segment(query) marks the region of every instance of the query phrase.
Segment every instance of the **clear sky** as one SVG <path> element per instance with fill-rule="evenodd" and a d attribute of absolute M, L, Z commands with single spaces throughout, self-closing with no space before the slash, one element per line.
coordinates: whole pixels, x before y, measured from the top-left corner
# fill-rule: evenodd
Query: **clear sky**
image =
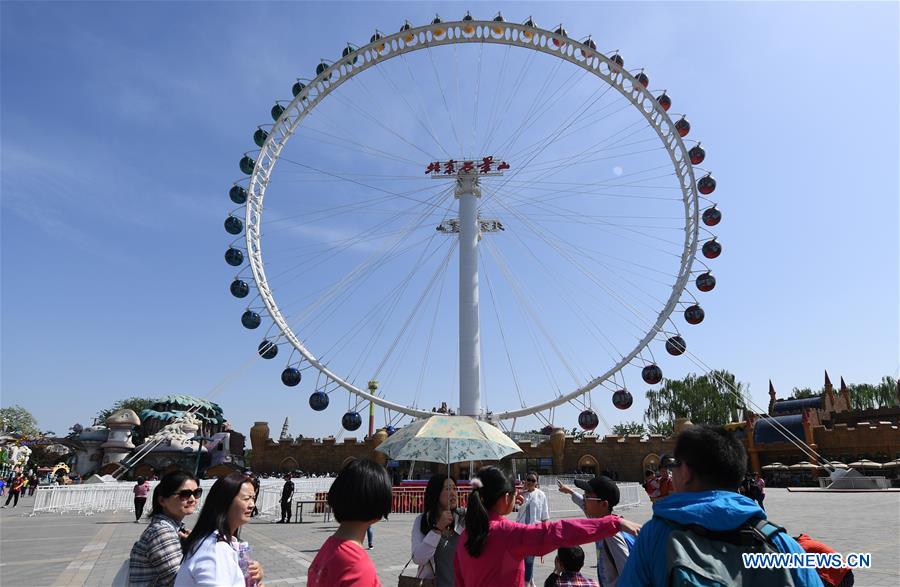
<path fill-rule="evenodd" d="M 655 94 L 665 89 L 708 153 L 703 166 L 715 174 L 724 222 L 715 228 L 725 252 L 709 264 L 719 282 L 713 293 L 694 293 L 707 313 L 701 326 L 688 326 L 679 313 L 672 317 L 693 352 L 711 367 L 729 369 L 764 406 L 769 378 L 784 397 L 795 387 L 819 387 L 825 371 L 850 383 L 873 382 L 899 371 L 898 125 L 898 6 L 897 2 L 434 3 L 2 2 L 2 95 L 2 406 L 20 404 L 34 413 L 41 427 L 61 433 L 123 397 L 186 393 L 217 400 L 237 429 L 246 433 L 255 420 L 267 420 L 275 435 L 287 415 L 294 435 L 338 434 L 348 394 L 335 391 L 330 409 L 316 414 L 306 404 L 316 382 L 307 370 L 300 386 L 288 389 L 278 381 L 290 351 L 285 345 L 273 362 L 256 358 L 255 350 L 271 320 L 254 332 L 239 325 L 246 303 L 227 293 L 236 272 L 221 257 L 230 240 L 221 223 L 235 207 L 226 196 L 257 125 L 267 123 L 274 99 L 287 99 L 296 77 L 312 77 L 320 59 L 336 59 L 347 42 L 364 46 L 375 28 L 395 32 L 405 20 L 424 25 L 438 13 L 448 21 L 470 10 L 476 18 L 504 17 L 554 29 L 561 21 L 573 39 L 591 34 L 602 52 L 621 51 L 628 69 L 645 68 Z M 455 404 L 455 261 L 449 239 L 439 240 L 391 314 L 380 303 L 414 266 L 420 247 L 345 289 L 328 311 L 301 316 L 320 292 L 399 232 L 411 203 L 393 200 L 329 216 L 339 206 L 393 191 L 439 198 L 441 185 L 418 178 L 437 142 L 472 157 L 478 154 L 493 124 L 501 138 L 522 127 L 522 136 L 505 144 L 512 165 L 528 166 L 526 147 L 564 121 L 597 88 L 553 68 L 555 61 L 516 55 L 504 70 L 501 48 L 411 53 L 408 73 L 399 60 L 382 75 L 366 71 L 323 104 L 285 151 L 292 160 L 342 175 L 331 182 L 304 167 L 281 163 L 267 195 L 263 243 L 274 292 L 310 345 L 361 384 L 376 371 L 392 400 L 428 407 L 446 399 Z M 486 400 L 495 412 L 519 406 L 508 364 L 512 364 L 526 403 L 543 401 L 604 369 L 638 335 L 612 300 L 624 298 L 638 308 L 663 294 L 638 267 L 663 261 L 672 251 L 641 253 L 679 238 L 663 199 L 643 209 L 657 224 L 580 224 L 569 211 L 588 219 L 611 210 L 587 198 L 540 209 L 515 206 L 545 196 L 536 174 L 526 172 L 482 212 L 508 224 L 483 251 L 482 310 Z M 638 191 L 658 184 L 647 177 L 657 154 L 614 149 L 596 167 L 561 169 L 552 182 L 613 182 L 632 177 L 615 212 L 636 215 Z M 528 218 L 564 234 L 580 256 L 616 256 L 598 291 L 577 283 L 577 270 L 558 280 L 550 248 L 528 259 Z M 532 164 L 574 154 L 630 124 L 627 113 L 566 137 Z M 640 419 L 645 403 L 638 367 L 627 367 L 621 380 L 636 397 L 631 410 L 616 411 L 607 391 L 594 393 L 592 404 L 608 423 Z M 669 378 L 699 370 L 687 358 L 672 359 L 657 340 L 649 347 Z M 450 110 L 462 121 L 481 116 L 471 140 L 451 141 Z M 520 279 L 538 319 L 516 313 L 516 281 Z M 529 125 L 520 125 L 533 98 L 549 98 L 547 110 Z M 411 113 L 426 113 L 439 137 L 431 144 Z M 336 242 L 360 234 L 372 235 L 330 259 Z M 574 427 L 577 409 L 571 406 L 556 413 L 554 423 Z M 609 339 L 590 335 L 579 319 L 601 322 Z M 419 227 L 428 238 L 446 213 L 443 209 Z M 387 352 L 408 316 L 411 324 L 394 353 Z M 366 156 L 347 148 L 348 136 L 368 145 Z M 477 68 L 485 82 L 474 89 L 471 75 L 450 75 Z M 513 105 L 505 115 L 488 105 L 508 98 Z M 486 279 L 492 280 L 499 303 L 487 303 Z M 396 159 L 371 157 L 376 143 Z M 480 98 L 472 112 L 463 104 L 476 90 Z M 492 324 L 505 319 L 506 345 Z M 528 337 L 549 329 L 542 346 Z M 428 290 L 433 273 L 444 285 Z M 503 277 L 504 257 L 514 277 Z M 530 419 L 516 429 L 541 425 Z"/>

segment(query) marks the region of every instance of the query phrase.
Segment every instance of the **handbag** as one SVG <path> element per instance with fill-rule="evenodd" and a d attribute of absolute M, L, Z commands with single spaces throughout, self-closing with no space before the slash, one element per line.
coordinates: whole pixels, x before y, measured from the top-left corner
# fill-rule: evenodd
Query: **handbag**
<path fill-rule="evenodd" d="M 398 587 L 436 587 L 436 578 L 420 578 L 416 576 L 404 576 L 403 574 L 412 561 L 412 556 L 402 570 L 398 578 Z M 429 565 L 431 565 L 433 575 L 436 575 L 433 562 L 429 559 Z"/>

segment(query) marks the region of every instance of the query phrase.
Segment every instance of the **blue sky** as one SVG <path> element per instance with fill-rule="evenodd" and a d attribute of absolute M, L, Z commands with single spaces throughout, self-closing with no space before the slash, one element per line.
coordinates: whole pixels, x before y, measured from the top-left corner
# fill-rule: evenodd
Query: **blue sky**
<path fill-rule="evenodd" d="M 749 386 L 755 402 L 765 405 L 768 378 L 784 396 L 794 387 L 821 386 L 824 369 L 852 384 L 898 373 L 898 102 L 898 4 L 892 3 L 170 3 L 2 3 L 2 15 L 2 360 L 2 405 L 21 404 L 36 415 L 41 426 L 60 432 L 125 396 L 188 393 L 218 401 L 238 429 L 246 432 L 255 420 L 268 420 L 274 431 L 290 415 L 293 433 L 318 436 L 338 433 L 348 397 L 335 392 L 330 410 L 318 415 L 306 405 L 314 377 L 289 390 L 278 379 L 288 349 L 271 363 L 254 356 L 263 331 L 247 331 L 238 322 L 245 305 L 226 291 L 235 272 L 221 260 L 230 240 L 221 223 L 234 208 L 226 195 L 256 124 L 268 123 L 273 100 L 289 98 L 295 77 L 311 77 L 320 58 L 335 59 L 348 41 L 363 46 L 375 28 L 394 32 L 406 18 L 414 24 L 461 17 L 467 8 L 485 20 L 501 9 L 508 20 L 521 22 L 530 15 L 545 29 L 562 22 L 573 39 L 592 34 L 601 51 L 620 50 L 628 68 L 646 68 L 653 90 L 666 89 L 705 147 L 724 221 L 716 229 L 725 253 L 710 264 L 719 282 L 714 292 L 697 295 L 707 314 L 702 325 L 690 327 L 673 317 L 694 353 L 712 367 L 728 369 Z M 422 405 L 454 398 L 452 336 L 438 335 L 431 362 L 415 355 L 424 345 L 433 315 L 452 325 L 454 292 L 448 289 L 415 320 L 407 351 L 391 354 L 381 378 L 390 383 L 392 398 L 404 403 L 422 387 Z M 536 295 L 539 313 L 559 329 L 552 335 L 578 372 L 597 374 L 605 364 L 592 338 L 566 326 L 567 316 L 539 271 L 528 272 L 511 230 L 494 240 Z M 422 133 L 375 75 L 365 78 L 375 97 L 364 103 L 365 89 L 352 87 L 321 109 L 323 123 L 349 126 L 373 140 L 383 140 L 347 102 L 363 103 L 417 144 Z M 269 232 L 270 274 L 290 270 L 294 245 L 311 247 L 305 261 L 323 254 L 331 240 L 368 228 L 375 217 L 364 215 Z M 270 220 L 318 211 L 355 193 L 344 185 L 311 182 L 287 165 L 266 199 Z M 310 341 L 325 348 L 343 336 L 402 275 L 402 261 L 350 296 Z M 273 284 L 284 299 L 297 300 L 354 265 L 363 245 L 342 260 Z M 290 146 L 297 158 L 344 172 L 361 160 L 300 132 Z M 507 315 L 510 351 L 523 379 L 534 383 L 545 375 L 516 319 Z M 641 419 L 644 385 L 633 368 L 623 380 L 635 396 L 635 406 L 624 413 L 612 408 L 607 394 L 595 394 L 592 403 L 609 423 Z M 507 410 L 518 404 L 502 368 L 487 372 L 490 407 Z M 654 342 L 653 353 L 670 378 L 699 370 L 684 358 L 672 359 Z M 370 339 L 359 336 L 333 359 L 348 373 Z M 484 363 L 503 366 L 507 359 L 486 325 Z M 548 62 L 536 62 L 525 78 L 525 93 L 554 73 Z M 652 163 L 626 158 L 603 167 L 604 177 Z M 594 244 L 608 253 L 633 253 L 623 242 L 598 236 Z M 559 96 L 559 112 L 590 89 L 572 84 Z M 432 86 L 419 97 L 437 121 L 442 109 Z M 438 260 L 419 275 L 403 305 L 422 291 Z M 385 329 L 371 358 L 376 365 L 396 332 Z M 549 382 L 523 390 L 530 403 L 548 397 Z M 397 169 L 364 160 L 368 181 Z M 574 427 L 575 407 L 557 412 L 555 423 Z M 598 318 L 625 338 L 632 334 L 599 309 Z M 435 58 L 467 64 L 472 54 L 443 52 Z M 482 321 L 495 320 L 482 282 Z M 578 246 L 587 246 L 591 235 L 570 226 Z M 502 296 L 502 276 L 495 272 L 497 295 Z M 291 202 L 295 193 L 318 196 Z"/>

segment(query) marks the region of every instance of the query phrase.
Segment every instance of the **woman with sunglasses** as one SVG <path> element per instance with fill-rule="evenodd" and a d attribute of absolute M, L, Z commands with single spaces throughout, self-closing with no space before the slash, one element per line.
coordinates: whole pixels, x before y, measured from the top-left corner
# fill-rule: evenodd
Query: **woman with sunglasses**
<path fill-rule="evenodd" d="M 524 501 L 519 507 L 517 522 L 523 524 L 535 524 L 550 521 L 550 516 L 547 497 L 543 491 L 538 488 L 538 475 L 532 471 L 525 476 L 525 489 L 522 494 Z M 534 587 L 533 574 L 534 556 L 525 556 L 524 580 L 527 587 Z"/>
<path fill-rule="evenodd" d="M 173 585 L 182 560 L 182 541 L 187 535 L 182 522 L 185 517 L 194 513 L 202 493 L 196 478 L 183 471 L 175 471 L 165 475 L 156 487 L 153 493 L 150 523 L 132 549 L 129 561 L 129 586 L 146 586 L 167 587 Z"/>
<path fill-rule="evenodd" d="M 455 580 L 458 587 L 476 587 L 493 585 L 514 586 L 522 585 L 524 577 L 524 557 L 529 556 L 542 556 L 561 547 L 590 543 L 622 531 L 636 535 L 641 525 L 613 515 L 595 519 L 577 519 L 553 521 L 529 525 L 520 524 L 506 519 L 516 502 L 516 490 L 512 479 L 496 467 L 490 466 L 481 469 L 471 483 L 473 490 L 469 498 L 466 517 L 466 528 L 460 538 L 454 561 Z"/>
<path fill-rule="evenodd" d="M 262 568 L 257 561 L 246 561 L 239 536 L 240 528 L 249 522 L 255 507 L 255 491 L 250 477 L 234 472 L 217 480 L 210 490 L 195 526 L 183 544 L 184 559 L 175 579 L 174 587 L 261 587 Z M 242 565 L 242 560 L 248 565 L 246 579 Z"/>

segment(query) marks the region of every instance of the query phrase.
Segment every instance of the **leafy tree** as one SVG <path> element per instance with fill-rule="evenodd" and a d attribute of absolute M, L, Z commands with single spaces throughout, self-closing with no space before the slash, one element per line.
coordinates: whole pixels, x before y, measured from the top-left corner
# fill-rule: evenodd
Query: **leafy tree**
<path fill-rule="evenodd" d="M 814 397 L 819 396 L 821 392 L 814 392 L 810 387 L 802 388 L 798 388 L 794 387 L 792 391 L 791 399 L 798 399 Z"/>
<path fill-rule="evenodd" d="M 695 424 L 721 425 L 738 419 L 746 404 L 747 390 L 745 384 L 737 382 L 734 375 L 724 370 L 716 370 L 699 376 L 692 373 L 680 380 L 667 379 L 661 388 L 654 390 L 649 390 L 645 393 L 649 403 L 644 415 L 644 419 L 651 433 L 663 433 L 674 429 L 674 421 L 678 418 L 687 418 Z"/>
<path fill-rule="evenodd" d="M 630 421 L 623 423 L 617 424 L 612 427 L 612 433 L 618 436 L 635 435 L 643 437 L 647 435 L 648 431 L 644 424 L 639 422 Z"/>
<path fill-rule="evenodd" d="M 875 409 L 883 407 L 894 407 L 898 405 L 897 390 L 897 380 L 889 376 L 884 376 L 878 384 L 874 385 L 866 383 L 864 384 L 856 384 L 848 386 L 852 409 L 860 410 Z"/>
<path fill-rule="evenodd" d="M 674 421 L 666 421 L 664 422 L 652 423 L 648 425 L 649 433 L 655 435 L 661 435 L 664 437 L 671 437 L 674 433 Z"/>
<path fill-rule="evenodd" d="M 28 410 L 18 405 L 15 405 L 10 407 L 0 408 L 0 431 L 7 434 L 14 433 L 26 436 L 40 436 L 41 432 L 38 428 L 36 419 Z"/>

